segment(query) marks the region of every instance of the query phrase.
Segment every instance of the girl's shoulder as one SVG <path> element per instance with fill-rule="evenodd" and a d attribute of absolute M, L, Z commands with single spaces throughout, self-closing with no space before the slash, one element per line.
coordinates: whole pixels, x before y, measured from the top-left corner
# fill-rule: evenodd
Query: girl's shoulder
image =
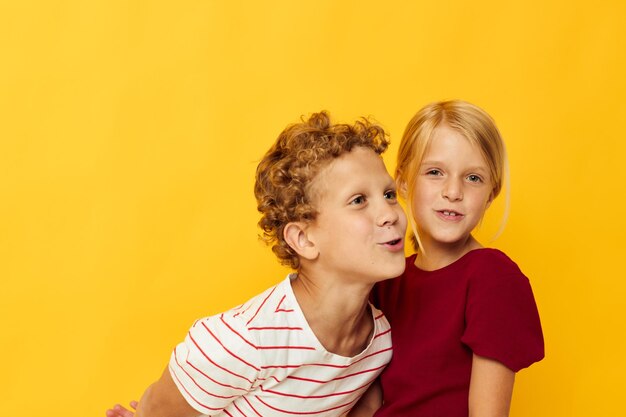
<path fill-rule="evenodd" d="M 499 279 L 503 277 L 511 277 L 526 278 L 516 263 L 503 252 L 497 249 L 489 248 L 479 248 L 468 252 L 452 263 L 439 269 L 432 271 L 426 271 L 419 268 L 414 264 L 416 255 L 414 254 L 407 257 L 406 270 L 398 279 L 382 281 L 391 285 L 397 285 L 405 280 L 412 281 L 416 278 L 423 280 L 433 280 L 445 277 L 456 280 L 482 280 Z"/>
<path fill-rule="evenodd" d="M 488 273 L 490 275 L 501 275 L 508 276 L 523 275 L 519 267 L 510 257 L 500 250 L 492 248 L 481 248 L 468 252 L 464 257 L 465 263 L 465 267 L 474 272 Z"/>

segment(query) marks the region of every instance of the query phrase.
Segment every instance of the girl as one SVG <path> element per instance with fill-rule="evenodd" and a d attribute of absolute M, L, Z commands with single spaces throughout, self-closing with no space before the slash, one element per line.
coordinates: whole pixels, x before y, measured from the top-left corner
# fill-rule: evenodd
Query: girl
<path fill-rule="evenodd" d="M 376 284 L 373 294 L 374 303 L 383 310 L 391 324 L 394 353 L 391 363 L 381 376 L 383 406 L 375 413 L 377 417 L 400 416 L 449 417 L 486 416 L 508 416 L 515 373 L 544 357 L 541 325 L 529 281 L 513 261 L 500 251 L 483 247 L 471 234 L 502 187 L 505 163 L 505 151 L 501 137 L 491 117 L 475 105 L 456 100 L 433 103 L 420 110 L 408 124 L 401 142 L 395 175 L 401 196 L 405 198 L 414 233 L 413 241 L 417 253 L 407 258 L 406 270 L 400 277 Z M 380 405 L 380 393 L 373 388 L 351 415 L 371 415 L 373 411 L 356 414 Z"/>

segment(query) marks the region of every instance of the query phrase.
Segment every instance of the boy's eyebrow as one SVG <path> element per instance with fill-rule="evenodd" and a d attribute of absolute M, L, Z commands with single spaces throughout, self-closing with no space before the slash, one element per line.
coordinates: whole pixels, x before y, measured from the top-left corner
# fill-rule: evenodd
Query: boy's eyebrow
<path fill-rule="evenodd" d="M 396 191 L 397 190 L 397 186 L 396 181 L 392 179 L 384 184 L 380 183 L 382 184 L 385 192 L 392 190 Z M 366 193 L 374 192 L 374 190 L 370 189 L 369 189 L 366 184 L 363 188 L 359 188 L 360 192 Z"/>

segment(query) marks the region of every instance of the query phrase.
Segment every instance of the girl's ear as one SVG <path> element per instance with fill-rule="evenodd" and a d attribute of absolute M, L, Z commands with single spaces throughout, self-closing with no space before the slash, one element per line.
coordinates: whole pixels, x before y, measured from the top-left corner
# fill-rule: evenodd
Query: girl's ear
<path fill-rule="evenodd" d="M 283 231 L 283 236 L 288 245 L 295 251 L 298 256 L 309 260 L 313 260 L 317 258 L 319 254 L 319 252 L 314 243 L 309 240 L 307 234 L 307 224 L 303 222 L 290 222 L 285 227 Z"/>
<path fill-rule="evenodd" d="M 486 211 L 490 206 L 491 204 L 494 199 L 494 195 L 493 192 L 492 192 L 489 197 L 486 204 L 485 209 Z"/>
<path fill-rule="evenodd" d="M 401 197 L 406 200 L 407 192 L 407 186 L 406 181 L 405 181 L 399 177 L 396 180 L 396 184 L 398 192 Z"/>

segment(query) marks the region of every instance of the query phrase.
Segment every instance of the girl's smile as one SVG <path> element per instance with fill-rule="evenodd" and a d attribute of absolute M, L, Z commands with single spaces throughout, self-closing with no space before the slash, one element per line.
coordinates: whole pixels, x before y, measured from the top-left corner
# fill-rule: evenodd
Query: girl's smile
<path fill-rule="evenodd" d="M 425 153 L 417 175 L 411 208 L 414 216 L 421 245 L 426 253 L 431 250 L 454 252 L 458 251 L 458 254 L 447 253 L 446 255 L 463 255 L 474 242 L 471 238 L 471 232 L 480 221 L 490 203 L 493 189 L 488 166 L 479 149 L 471 143 L 459 132 L 446 125 L 441 125 L 435 129 L 432 140 Z"/>
<path fill-rule="evenodd" d="M 457 212 L 453 210 L 438 210 L 436 211 L 443 220 L 456 222 L 462 220 L 463 216 L 462 214 Z"/>

